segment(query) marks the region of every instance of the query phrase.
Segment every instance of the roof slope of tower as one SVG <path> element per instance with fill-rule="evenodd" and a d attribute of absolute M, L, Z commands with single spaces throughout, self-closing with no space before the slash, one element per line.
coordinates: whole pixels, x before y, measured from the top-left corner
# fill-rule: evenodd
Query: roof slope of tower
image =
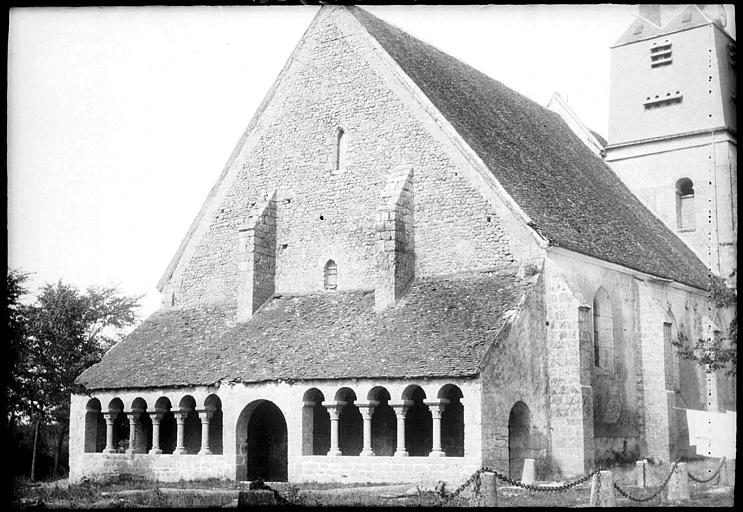
<path fill-rule="evenodd" d="M 533 221 L 537 230 L 555 246 L 559 246 L 650 274 L 705 289 L 708 284 L 708 269 L 685 243 L 673 233 L 636 198 L 602 159 L 595 155 L 580 141 L 559 116 L 466 64 L 419 40 L 357 7 L 349 7 L 350 11 L 420 89 L 482 160 L 504 188 Z"/>
<path fill-rule="evenodd" d="M 249 323 L 235 324 L 235 304 L 217 304 L 188 309 L 170 309 L 156 312 L 109 352 L 100 363 L 87 369 L 76 381 L 89 389 L 161 387 L 187 385 L 209 385 L 224 379 L 244 382 L 379 377 L 468 377 L 478 374 L 480 361 L 502 327 L 517 310 L 521 301 L 536 279 L 524 280 L 507 271 L 458 275 L 414 281 L 400 304 L 380 313 L 374 312 L 374 292 L 355 291 L 294 296 L 276 295 L 265 304 Z"/>

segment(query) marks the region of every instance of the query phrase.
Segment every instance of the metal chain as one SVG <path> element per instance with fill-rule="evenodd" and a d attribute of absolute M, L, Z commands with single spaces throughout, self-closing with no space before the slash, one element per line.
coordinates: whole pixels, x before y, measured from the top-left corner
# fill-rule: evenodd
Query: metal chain
<path fill-rule="evenodd" d="M 707 483 L 711 481 L 720 475 L 721 470 L 726 461 L 725 456 L 722 460 L 716 471 L 707 479 L 698 478 L 694 476 L 690 473 L 688 473 L 689 478 L 694 481 L 698 483 Z"/>
<path fill-rule="evenodd" d="M 677 459 L 674 463 L 669 474 L 665 480 L 655 492 L 651 495 L 647 497 L 641 498 L 633 496 L 623 489 L 615 482 L 614 485 L 615 490 L 621 495 L 631 501 L 642 503 L 647 502 L 657 497 L 665 488 L 670 480 L 671 477 L 675 471 L 677 466 L 681 459 Z"/>
<path fill-rule="evenodd" d="M 593 471 L 571 482 L 554 486 L 541 486 L 530 484 L 525 484 L 520 481 L 513 479 L 491 468 L 484 466 L 476 471 L 463 483 L 451 493 L 440 492 L 442 499 L 438 506 L 447 504 L 455 498 L 468 487 L 475 482 L 475 492 L 479 492 L 480 482 L 480 475 L 485 472 L 492 473 L 499 479 L 512 485 L 533 491 L 544 492 L 558 492 L 568 490 L 587 481 L 600 471 L 602 468 L 597 468 Z"/>

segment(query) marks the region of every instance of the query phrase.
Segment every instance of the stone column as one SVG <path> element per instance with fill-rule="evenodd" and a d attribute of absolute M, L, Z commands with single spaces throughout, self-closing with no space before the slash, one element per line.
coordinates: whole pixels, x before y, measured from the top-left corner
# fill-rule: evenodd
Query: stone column
<path fill-rule="evenodd" d="M 397 421 L 397 448 L 394 454 L 397 457 L 405 457 L 409 455 L 406 450 L 405 435 L 405 418 L 408 410 L 412 404 L 412 401 L 408 400 L 402 400 L 404 401 L 388 404 L 393 407 L 393 409 L 396 415 Z"/>
<path fill-rule="evenodd" d="M 118 414 L 117 412 L 110 412 L 108 413 L 104 413 L 104 417 L 106 421 L 107 434 L 106 437 L 106 446 L 102 453 L 115 453 L 118 451 L 114 445 L 114 423 L 116 418 Z"/>
<path fill-rule="evenodd" d="M 201 455 L 208 455 L 212 454 L 212 453 L 209 447 L 209 434 L 210 420 L 212 416 L 212 411 L 203 410 L 198 412 L 201 423 L 202 430 L 201 435 L 201 448 L 198 454 Z"/>
<path fill-rule="evenodd" d="M 187 454 L 184 444 L 184 437 L 185 421 L 188 411 L 175 413 L 175 417 L 177 422 L 177 442 L 176 447 L 173 454 Z"/>
<path fill-rule="evenodd" d="M 337 401 L 332 402 L 323 402 L 323 404 L 326 408 L 330 417 L 330 432 L 331 436 L 330 443 L 330 449 L 327 454 L 329 456 L 341 456 L 342 453 L 339 447 L 339 438 L 338 434 L 339 418 L 340 411 L 347 402 Z"/>
<path fill-rule="evenodd" d="M 138 452 L 136 446 L 137 437 L 136 434 L 136 425 L 140 414 L 139 410 L 126 413 L 129 421 L 129 446 L 125 453 L 129 454 L 133 454 Z"/>
<path fill-rule="evenodd" d="M 358 403 L 356 404 L 360 411 L 363 419 L 363 448 L 359 456 L 373 456 L 375 455 L 372 448 L 372 439 L 371 422 L 375 406 L 378 405 L 378 401 L 370 401 L 367 403 Z"/>
<path fill-rule="evenodd" d="M 449 400 L 445 399 L 430 401 L 425 401 L 424 403 L 429 406 L 432 416 L 432 449 L 428 456 L 432 457 L 444 457 L 445 453 L 441 446 L 441 420 L 444 409 Z"/>
<path fill-rule="evenodd" d="M 159 435 L 160 421 L 163 415 L 160 413 L 150 413 L 150 417 L 152 422 L 152 447 L 149 453 L 155 455 L 162 454 L 159 443 Z"/>

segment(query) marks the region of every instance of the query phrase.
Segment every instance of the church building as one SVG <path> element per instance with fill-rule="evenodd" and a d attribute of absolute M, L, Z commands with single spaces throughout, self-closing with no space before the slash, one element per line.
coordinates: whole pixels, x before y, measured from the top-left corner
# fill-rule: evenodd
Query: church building
<path fill-rule="evenodd" d="M 86 392 L 71 396 L 70 481 L 123 471 L 165 481 L 214 477 L 240 480 L 378 482 L 461 482 L 484 464 L 520 477 L 524 458 L 536 459 L 538 475 L 574 476 L 592 470 L 597 459 L 623 448 L 665 460 L 690 451 L 684 409 L 707 409 L 709 395 L 721 404 L 727 399 L 697 365 L 678 358 L 671 342 L 682 332 L 692 339 L 711 329 L 715 312 L 707 300 L 708 268 L 671 225 L 644 206 L 603 159 L 580 140 L 562 118 L 473 68 L 356 7 L 323 6 L 316 15 L 255 114 L 160 281 L 163 306 L 77 379 Z M 628 119 L 609 136 L 609 156 L 618 155 L 623 143 L 648 138 Z M 682 43 L 672 40 L 674 65 Z M 699 194 L 704 180 L 689 174 Z M 652 58 L 642 46 L 642 63 Z"/>

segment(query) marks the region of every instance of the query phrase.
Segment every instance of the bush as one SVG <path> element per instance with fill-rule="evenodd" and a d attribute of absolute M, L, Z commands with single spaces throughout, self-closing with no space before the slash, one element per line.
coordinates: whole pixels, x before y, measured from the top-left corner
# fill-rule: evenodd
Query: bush
<path fill-rule="evenodd" d="M 639 447 L 636 446 L 634 449 L 628 449 L 626 441 L 625 441 L 621 450 L 612 449 L 607 451 L 596 460 L 596 465 L 605 468 L 620 466 L 634 465 L 639 458 Z"/>

